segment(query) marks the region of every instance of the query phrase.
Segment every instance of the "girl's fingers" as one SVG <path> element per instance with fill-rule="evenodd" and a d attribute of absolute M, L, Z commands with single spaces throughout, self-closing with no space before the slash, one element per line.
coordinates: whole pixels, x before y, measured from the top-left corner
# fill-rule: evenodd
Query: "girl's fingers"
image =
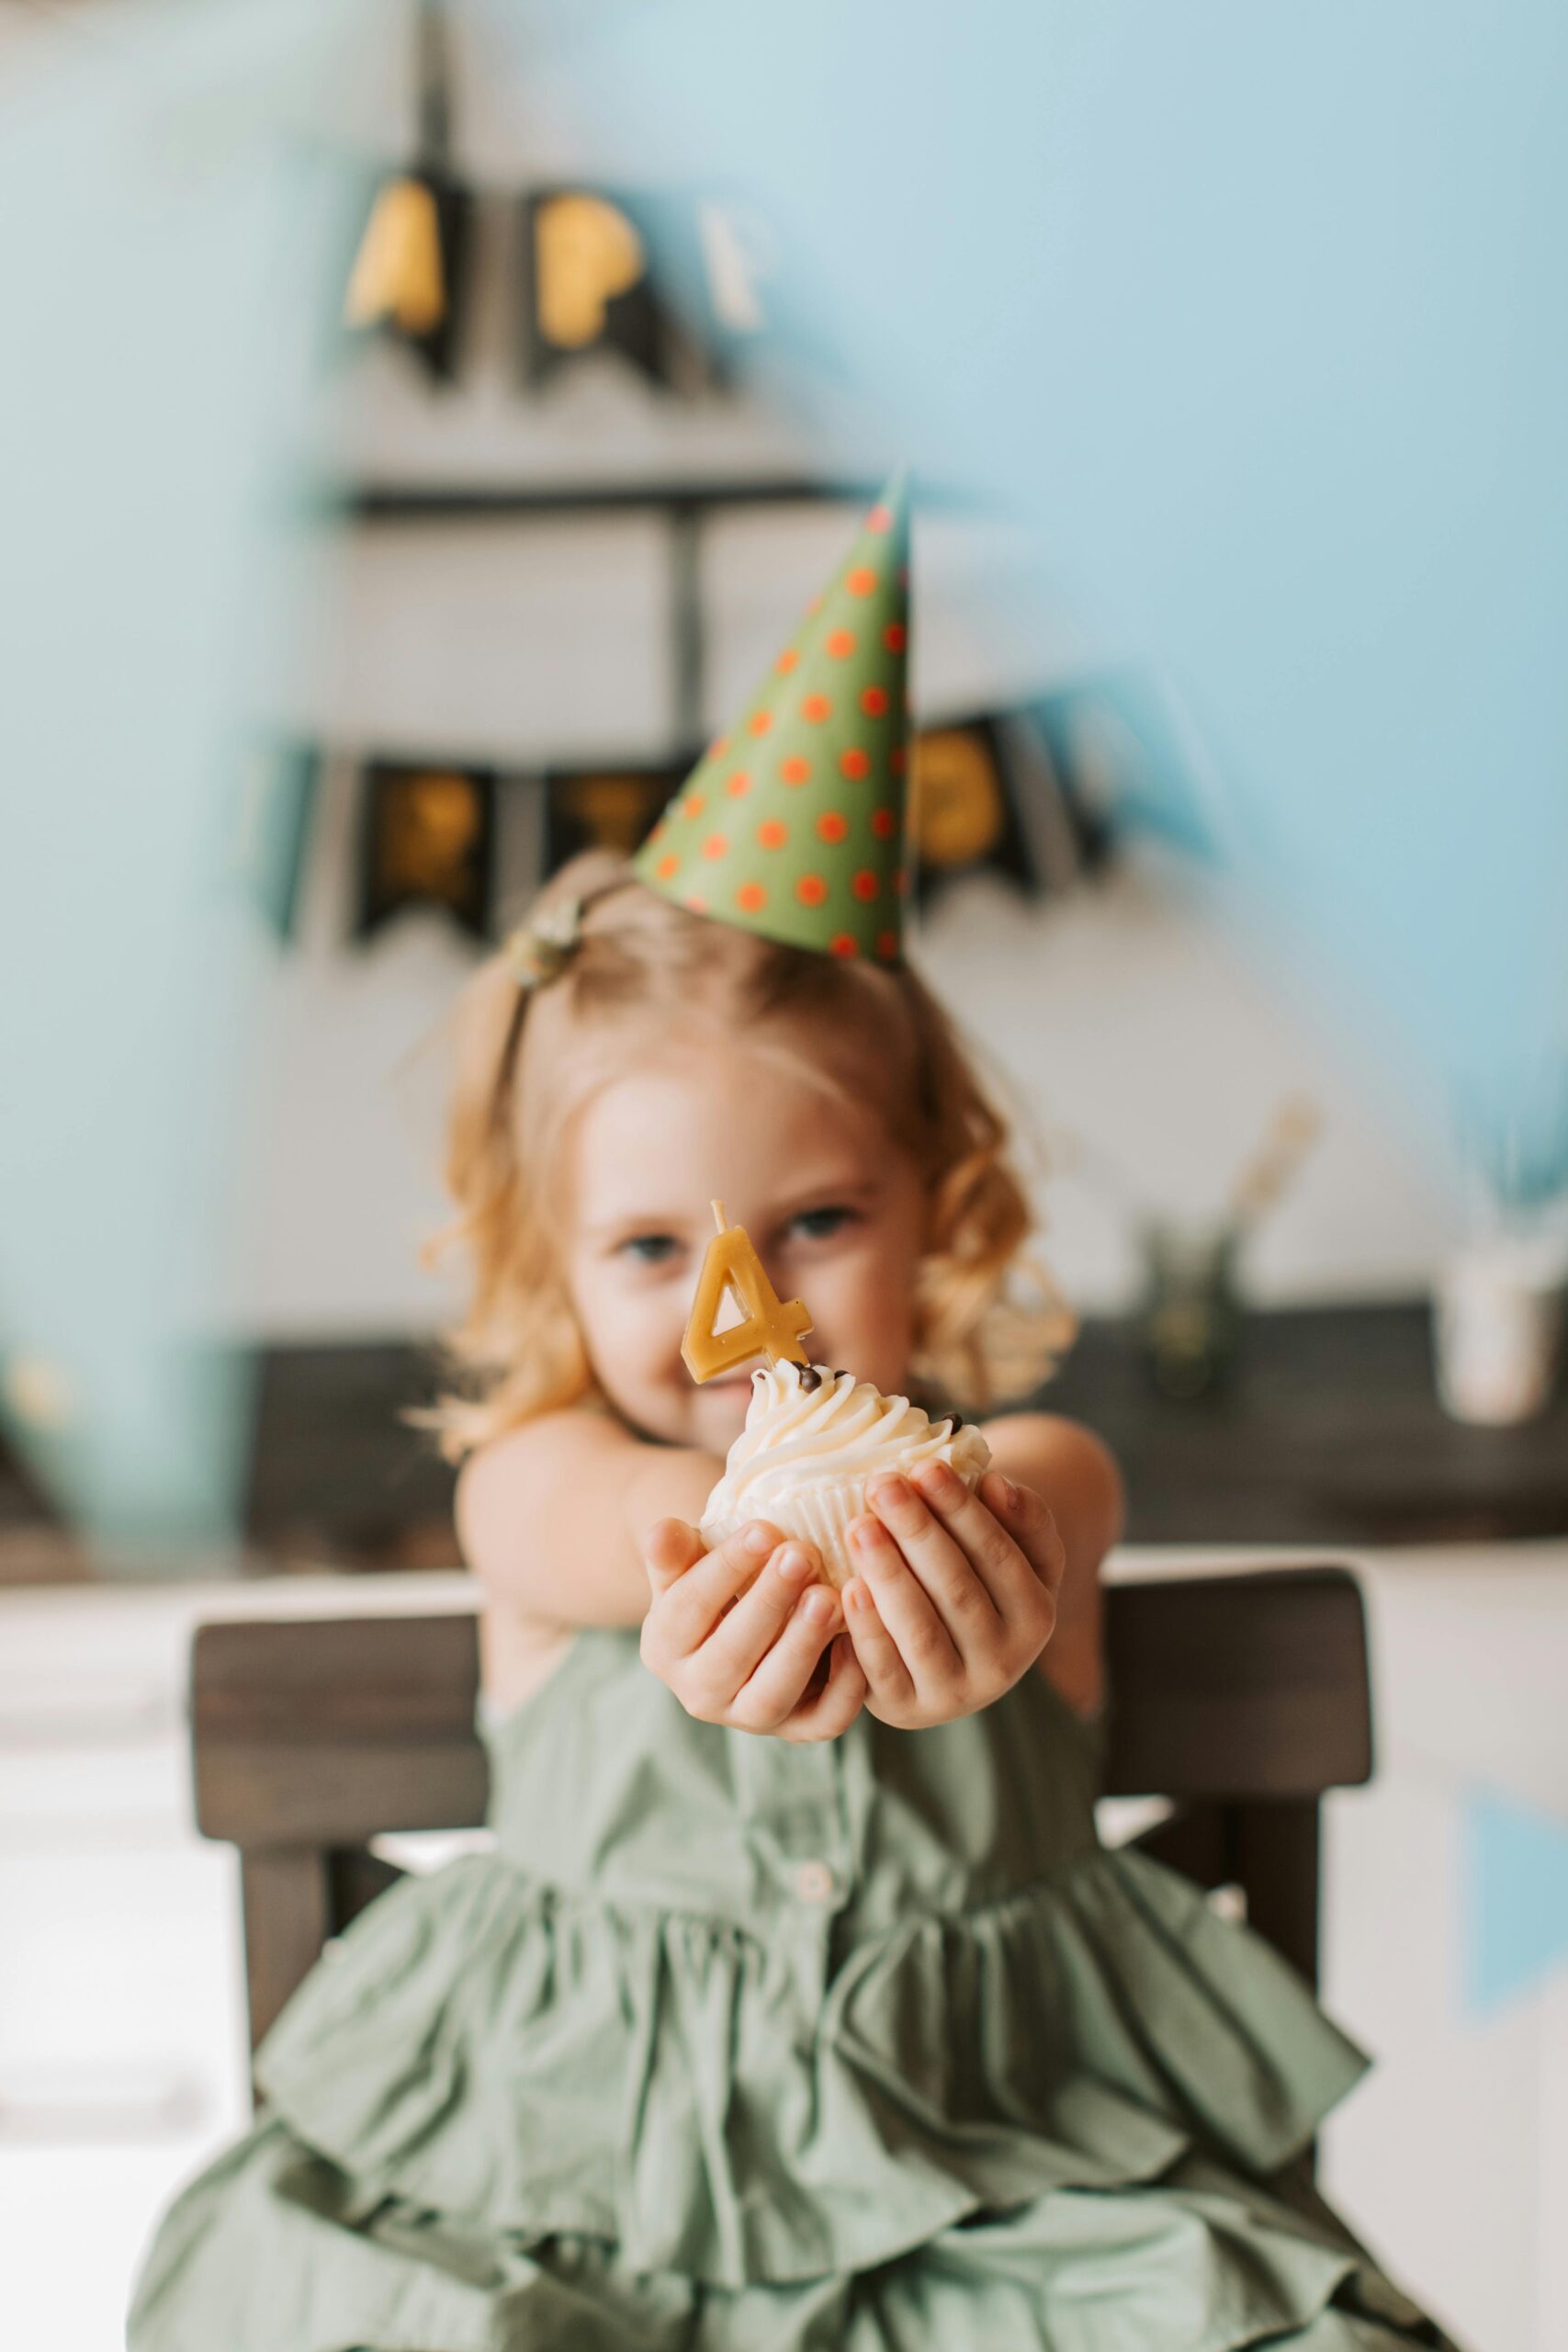
<path fill-rule="evenodd" d="M 778 1531 L 764 1521 L 750 1522 L 712 1551 L 702 1550 L 682 1568 L 670 1565 L 682 1555 L 682 1539 L 669 1531 L 679 1530 L 687 1537 L 697 1533 L 677 1520 L 658 1521 L 645 1540 L 644 1553 L 654 1591 L 658 1623 L 654 1635 L 660 1656 L 670 1662 L 687 1656 L 705 1640 L 728 1603 L 757 1576 L 759 1569 L 782 1541 Z"/>
<path fill-rule="evenodd" d="M 649 1529 L 644 1540 L 643 1555 L 654 1599 L 658 1599 L 706 1552 L 698 1530 L 675 1517 L 660 1520 Z"/>
<path fill-rule="evenodd" d="M 851 1555 L 858 1574 L 865 1579 L 880 1620 L 893 1640 L 908 1673 L 917 1683 L 954 1676 L 960 1669 L 959 1651 L 931 1595 L 899 1546 L 879 1518 L 867 1515 L 852 1522 L 849 1531 Z M 987 1616 L 994 1616 L 987 1598 L 976 1587 L 976 1599 Z M 957 1551 L 944 1533 L 941 1543 Z"/>
<path fill-rule="evenodd" d="M 797 1541 L 778 1545 L 745 1595 L 739 1599 L 701 1645 L 700 1661 L 706 1686 L 721 1700 L 731 1699 L 750 1677 L 788 1621 L 805 1587 L 817 1576 L 820 1564 L 812 1548 Z"/>
<path fill-rule="evenodd" d="M 928 1506 L 919 1491 L 902 1476 L 889 1476 L 875 1481 L 866 1496 L 877 1521 L 889 1530 L 941 1621 L 956 1655 L 998 1637 L 1002 1626 L 996 1604 L 961 1544 Z M 876 1553 L 868 1556 L 874 1592 Z"/>
<path fill-rule="evenodd" d="M 867 1693 L 866 1679 L 849 1636 L 841 1634 L 834 1637 L 829 1655 L 829 1671 L 825 1687 L 815 1699 L 803 1701 L 779 1728 L 779 1736 L 795 1741 L 819 1740 L 836 1737 L 848 1728 L 863 1703 Z"/>
<path fill-rule="evenodd" d="M 741 1728 L 766 1732 L 777 1728 L 800 1704 L 812 1674 L 828 1643 L 843 1628 L 842 1613 L 838 1595 L 828 1586 L 813 1585 L 797 1602 L 784 1625 L 755 1670 L 735 1693 L 732 1704 L 727 1709 L 727 1720 Z"/>
<path fill-rule="evenodd" d="M 944 1463 L 921 1464 L 911 1476 L 925 1504 L 961 1548 L 1000 1618 L 1009 1618 L 1025 1600 L 1032 1600 L 1042 1577 L 1021 1539 L 1028 1519 L 1027 1490 L 1014 1487 L 998 1473 L 987 1473 L 979 1491 L 972 1494 L 963 1480 Z M 1043 1512 L 1037 1496 L 1028 1500 Z"/>
<path fill-rule="evenodd" d="M 1066 1569 L 1066 1550 L 1055 1516 L 1038 1492 L 1026 1486 L 1019 1486 L 993 1472 L 981 1484 L 991 1489 L 990 1507 L 1010 1529 L 1055 1601 Z"/>
<path fill-rule="evenodd" d="M 882 1622 L 864 1579 L 857 1576 L 844 1588 L 843 1600 L 849 1635 L 871 1696 L 886 1708 L 906 1708 L 916 1697 L 912 1679 L 896 1643 Z"/>

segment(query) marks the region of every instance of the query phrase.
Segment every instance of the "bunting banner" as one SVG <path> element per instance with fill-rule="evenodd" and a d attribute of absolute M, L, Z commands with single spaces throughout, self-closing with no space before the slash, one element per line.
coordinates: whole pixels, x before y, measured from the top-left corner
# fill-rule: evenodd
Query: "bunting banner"
<path fill-rule="evenodd" d="M 910 766 L 909 859 L 916 903 L 923 909 L 958 877 L 993 872 L 1029 896 L 1035 890 L 1038 878 L 993 720 L 984 718 L 924 730 L 914 736 Z"/>
<path fill-rule="evenodd" d="M 423 908 L 448 917 L 475 938 L 496 937 L 506 918 L 570 858 L 591 847 L 630 858 L 642 846 L 692 767 L 690 759 L 510 771 L 377 757 L 363 769 L 362 850 L 355 936 L 366 940 L 403 910 Z M 928 727 L 912 737 L 908 843 L 913 902 L 927 913 L 956 885 L 974 876 L 993 876 L 1030 899 L 1059 899 L 1089 878 L 1114 851 L 1115 815 L 1080 802 L 1073 778 L 1050 753 L 1050 707 L 1029 706 Z M 321 753 L 290 745 L 272 755 L 267 861 L 247 865 L 248 882 L 285 937 L 293 927 Z M 501 854 L 502 818 L 511 852 Z"/>
<path fill-rule="evenodd" d="M 295 934 L 304 870 L 318 794 L 321 760 L 316 750 L 292 741 L 256 744 L 245 757 L 240 778 L 230 866 L 240 887 L 280 941 L 288 942 Z"/>
<path fill-rule="evenodd" d="M 387 334 L 412 349 L 436 381 L 451 382 L 456 377 L 457 347 L 471 254 L 474 200 L 469 192 L 441 170 L 429 166 L 406 172 L 380 185 L 372 198 L 345 291 L 344 319 L 348 328 Z"/>
<path fill-rule="evenodd" d="M 668 248 L 669 226 L 653 216 L 669 211 L 669 202 L 586 187 L 559 187 L 534 191 L 523 198 L 520 246 L 524 373 L 528 385 L 537 388 L 570 363 L 604 352 L 615 353 L 654 386 L 690 394 L 711 387 L 725 373 L 717 342 L 705 343 L 690 330 L 655 271 L 654 248 Z"/>
<path fill-rule="evenodd" d="M 1038 700 L 1031 713 L 1080 830 L 1082 854 L 1090 867 L 1102 856 L 1113 833 L 1134 825 L 1190 856 L 1213 861 L 1218 851 L 1217 827 L 1203 800 L 1201 766 L 1191 737 L 1172 700 L 1147 673 L 1124 670 L 1090 675 Z"/>
<path fill-rule="evenodd" d="M 679 767 L 662 766 L 650 769 L 621 768 L 547 775 L 544 779 L 543 878 L 548 878 L 570 858 L 592 847 L 629 858 L 642 845 L 682 777 Z"/>
<path fill-rule="evenodd" d="M 434 909 L 478 939 L 490 935 L 494 858 L 495 776 L 491 771 L 378 762 L 367 769 L 362 824 L 362 861 L 356 936 L 369 938 L 390 918 L 409 909 Z"/>
<path fill-rule="evenodd" d="M 414 18 L 414 79 L 418 121 L 417 152 L 412 163 L 385 180 L 373 194 L 345 290 L 343 315 L 348 328 L 389 334 L 412 350 L 436 381 L 453 380 L 469 262 L 475 198 L 450 168 L 453 150 L 450 61 L 442 0 L 419 0 Z"/>

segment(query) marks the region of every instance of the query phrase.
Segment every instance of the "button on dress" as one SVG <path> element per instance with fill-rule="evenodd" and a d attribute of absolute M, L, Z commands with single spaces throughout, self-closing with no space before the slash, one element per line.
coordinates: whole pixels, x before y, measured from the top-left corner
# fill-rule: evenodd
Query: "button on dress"
<path fill-rule="evenodd" d="M 1448 2340 L 1359 2245 L 1291 2163 L 1369 2064 L 1271 1948 L 1148 1856 L 1101 1847 L 1095 1827 L 1099 1739 L 1037 1671 L 982 1713 L 909 1733 L 862 1714 L 839 1740 L 796 1745 L 694 1722 L 641 1663 L 637 1630 L 587 1630 L 522 1706 L 489 1725 L 495 1849 L 393 1887 L 357 1919 L 298 1991 L 258 2053 L 259 2120 L 169 2211 L 145 2264 L 131 2318 L 130 2352 L 1232 2352 L 1261 2344 L 1305 2352 L 1383 2352 Z"/>

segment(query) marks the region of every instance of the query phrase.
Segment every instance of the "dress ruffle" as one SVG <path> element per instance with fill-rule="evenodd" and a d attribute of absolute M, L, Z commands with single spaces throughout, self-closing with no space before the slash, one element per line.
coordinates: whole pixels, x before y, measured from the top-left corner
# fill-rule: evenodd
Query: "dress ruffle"
<path fill-rule="evenodd" d="M 1134 1851 L 1096 1850 L 962 1917 L 919 1915 L 852 1949 L 808 2014 L 782 1946 L 707 1915 L 616 1904 L 536 1881 L 499 1856 L 469 1857 L 397 1888 L 365 1912 L 295 1997 L 259 2053 L 258 2079 L 275 2121 L 343 2176 L 359 2215 L 388 2206 L 436 2216 L 467 2240 L 514 2248 L 557 2233 L 610 2243 L 626 2273 L 665 2274 L 728 2291 L 869 2270 L 932 2238 L 1027 2206 L 1053 2189 L 1098 2193 L 1171 2178 L 1190 2161 L 1267 2174 L 1301 2148 L 1369 2063 L 1261 1939 L 1216 1916 L 1190 1883 Z"/>
<path fill-rule="evenodd" d="M 614 2245 L 566 2233 L 534 2241 L 485 2233 L 391 2197 L 367 2210 L 359 2185 L 266 2120 L 177 2201 L 161 2230 L 130 2317 L 130 2352 L 967 2352 L 977 2346 L 1022 2352 L 1455 2352 L 1448 2341 L 1305 2195 L 1301 2204 L 1188 2156 L 1151 2188 L 1107 2193 L 1066 2189 L 996 2216 L 974 2216 L 872 2271 L 723 2290 L 676 2275 L 636 2272 Z"/>

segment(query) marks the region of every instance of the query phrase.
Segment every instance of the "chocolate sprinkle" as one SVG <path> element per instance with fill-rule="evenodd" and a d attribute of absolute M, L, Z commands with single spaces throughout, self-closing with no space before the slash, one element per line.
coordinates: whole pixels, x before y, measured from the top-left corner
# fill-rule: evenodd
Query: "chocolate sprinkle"
<path fill-rule="evenodd" d="M 821 1375 L 812 1365 L 808 1364 L 797 1368 L 798 1385 L 801 1390 L 807 1393 L 814 1392 L 821 1384 Z"/>

